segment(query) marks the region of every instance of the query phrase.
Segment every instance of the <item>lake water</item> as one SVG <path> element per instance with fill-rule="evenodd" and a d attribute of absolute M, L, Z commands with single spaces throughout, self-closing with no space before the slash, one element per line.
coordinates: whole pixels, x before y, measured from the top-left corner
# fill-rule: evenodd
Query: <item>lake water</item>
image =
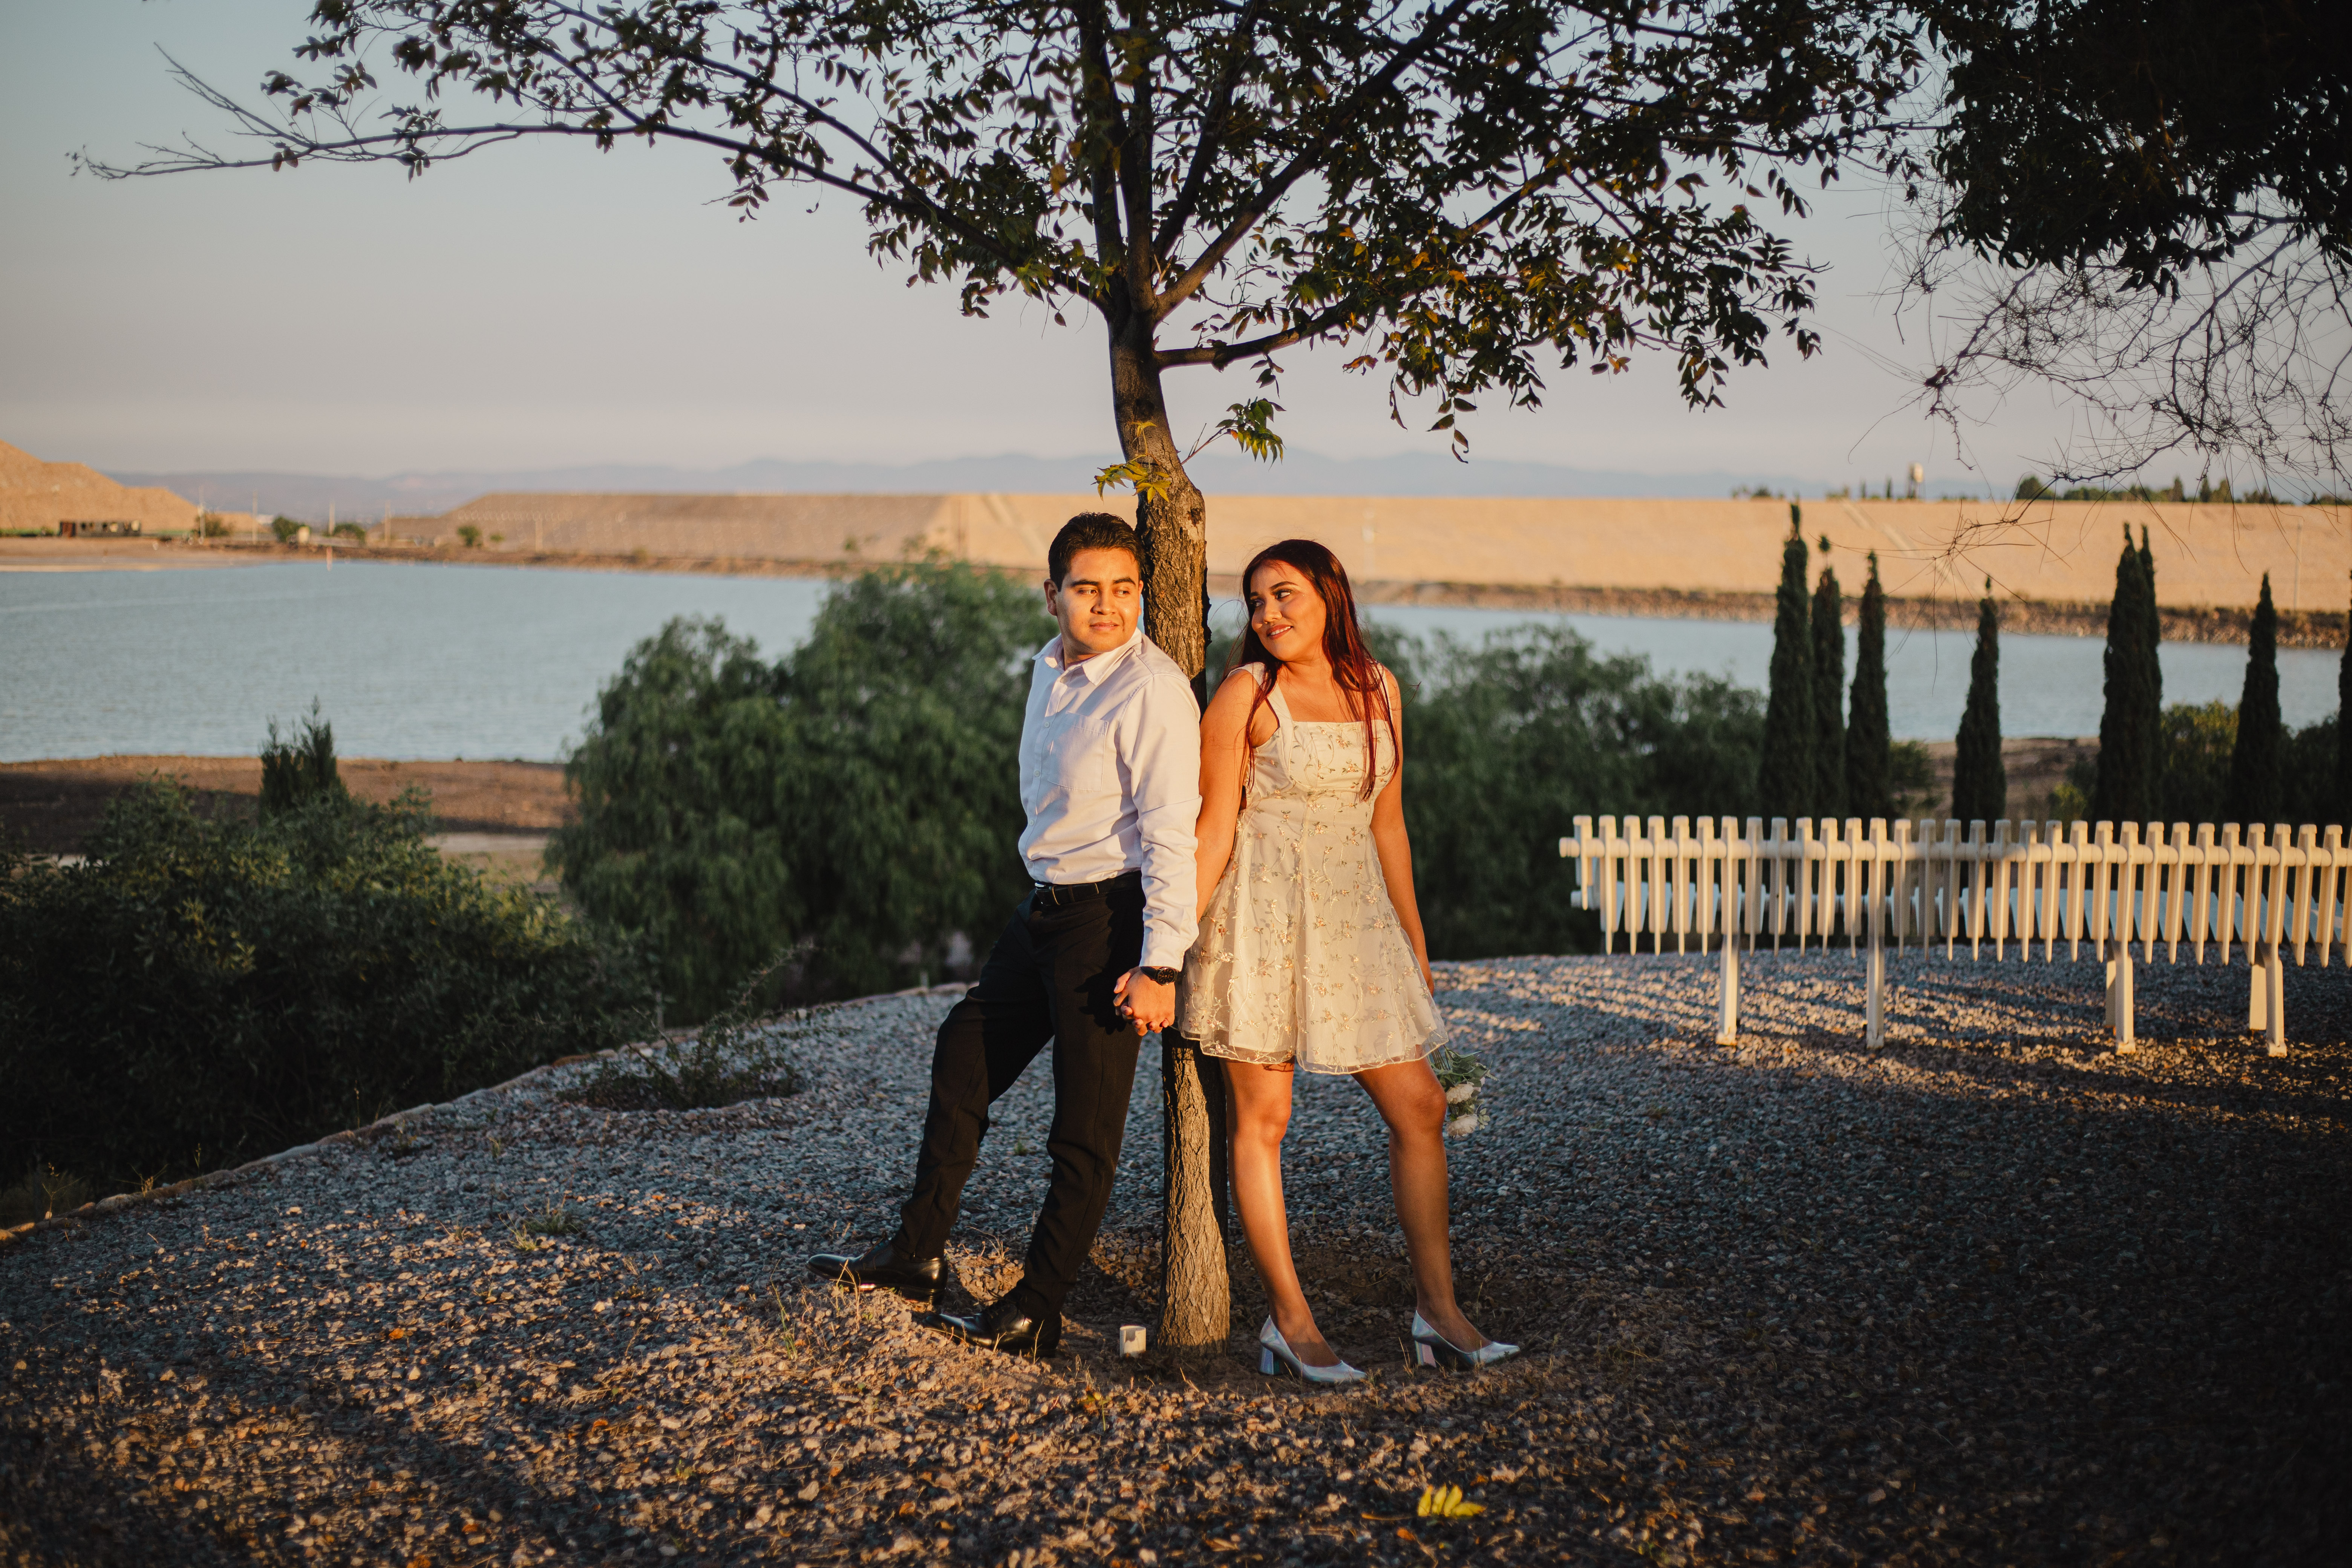
<path fill-rule="evenodd" d="M 0 573 L 0 762 L 127 753 L 252 754 L 271 717 L 290 721 L 317 698 L 344 754 L 405 759 L 467 757 L 557 760 L 578 737 L 596 692 L 633 645 L 676 615 L 714 615 L 773 655 L 802 638 L 827 587 L 814 580 L 345 562 L 149 573 Z M 1769 665 L 1769 625 L 1383 605 L 1371 613 L 1406 630 L 1476 638 L 1497 627 L 1530 621 L 1569 625 L 1607 652 L 1639 653 L 1662 673 L 1717 672 L 1761 689 Z M 2095 734 L 2103 699 L 2099 639 L 2015 636 L 2002 639 L 2002 729 L 2015 734 Z M 1890 633 L 1888 702 L 1897 738 L 1950 739 L 1964 704 L 1972 633 Z M 2246 659 L 2242 647 L 2167 644 L 2162 651 L 2167 700 L 2237 700 Z M 2291 649 L 2280 655 L 2282 701 L 2289 723 L 2308 724 L 2336 709 L 2336 654 Z"/>

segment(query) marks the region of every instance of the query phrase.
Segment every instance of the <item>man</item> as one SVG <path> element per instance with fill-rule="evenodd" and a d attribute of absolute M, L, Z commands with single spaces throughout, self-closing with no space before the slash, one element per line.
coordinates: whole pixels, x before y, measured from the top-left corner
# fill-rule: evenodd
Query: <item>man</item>
<path fill-rule="evenodd" d="M 868 1289 L 884 1286 L 934 1305 L 944 1284 L 942 1251 L 988 1123 L 988 1110 L 1051 1039 L 1056 1109 L 1047 1143 L 1053 1173 L 1018 1286 L 974 1316 L 928 1315 L 925 1321 L 965 1341 L 1044 1356 L 1058 1343 L 1061 1305 L 1088 1252 L 1107 1205 L 1122 1139 L 1140 1037 L 1172 1024 L 1174 980 L 1196 933 L 1194 829 L 1199 809 L 1199 712 L 1185 674 L 1140 631 L 1142 591 L 1133 529 L 1108 513 L 1072 518 L 1052 542 L 1044 595 L 1061 629 L 1035 658 L 1021 742 L 1019 783 L 1028 824 L 1018 843 L 1034 885 L 991 952 L 979 981 L 940 1026 L 913 1184 L 895 1236 L 860 1256 L 822 1255 L 809 1260 L 812 1272 Z"/>

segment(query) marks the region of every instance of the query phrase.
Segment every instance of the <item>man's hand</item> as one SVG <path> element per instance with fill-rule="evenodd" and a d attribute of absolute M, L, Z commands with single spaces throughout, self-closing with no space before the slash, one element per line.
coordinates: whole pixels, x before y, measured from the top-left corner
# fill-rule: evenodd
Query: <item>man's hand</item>
<path fill-rule="evenodd" d="M 1114 994 L 1120 1014 L 1132 1021 L 1139 1036 L 1146 1036 L 1167 1028 L 1173 1023 L 1175 986 L 1171 984 L 1161 984 L 1142 973 L 1139 969 L 1129 971 L 1115 983 Z"/>

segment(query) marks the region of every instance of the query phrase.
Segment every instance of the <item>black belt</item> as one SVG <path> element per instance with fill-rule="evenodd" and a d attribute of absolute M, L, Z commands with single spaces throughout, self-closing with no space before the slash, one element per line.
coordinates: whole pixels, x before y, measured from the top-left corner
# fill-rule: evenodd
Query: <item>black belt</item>
<path fill-rule="evenodd" d="M 1087 883 L 1060 884 L 1034 882 L 1033 901 L 1039 907 L 1056 908 L 1106 896 L 1130 888 L 1139 888 L 1141 877 L 1140 870 L 1129 870 L 1110 879 Z"/>

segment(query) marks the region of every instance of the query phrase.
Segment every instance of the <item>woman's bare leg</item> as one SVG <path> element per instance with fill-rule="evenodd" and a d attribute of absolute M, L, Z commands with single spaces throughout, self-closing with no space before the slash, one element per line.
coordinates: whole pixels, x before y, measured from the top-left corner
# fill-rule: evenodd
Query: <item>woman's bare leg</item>
<path fill-rule="evenodd" d="M 1281 1147 L 1291 1109 L 1293 1074 L 1288 1068 L 1275 1068 L 1228 1059 L 1224 1063 L 1229 1089 L 1232 1187 L 1249 1249 L 1267 1295 L 1270 1315 L 1295 1354 L 1307 1365 L 1334 1365 L 1339 1359 L 1324 1342 L 1299 1285 L 1289 1244 L 1280 1163 Z"/>
<path fill-rule="evenodd" d="M 1387 1123 L 1392 1192 L 1414 1276 L 1417 1308 L 1429 1325 L 1459 1349 L 1475 1350 L 1489 1342 L 1465 1318 L 1455 1300 L 1450 1258 L 1447 1163 L 1443 1131 L 1447 1102 L 1425 1059 L 1355 1073 Z"/>

